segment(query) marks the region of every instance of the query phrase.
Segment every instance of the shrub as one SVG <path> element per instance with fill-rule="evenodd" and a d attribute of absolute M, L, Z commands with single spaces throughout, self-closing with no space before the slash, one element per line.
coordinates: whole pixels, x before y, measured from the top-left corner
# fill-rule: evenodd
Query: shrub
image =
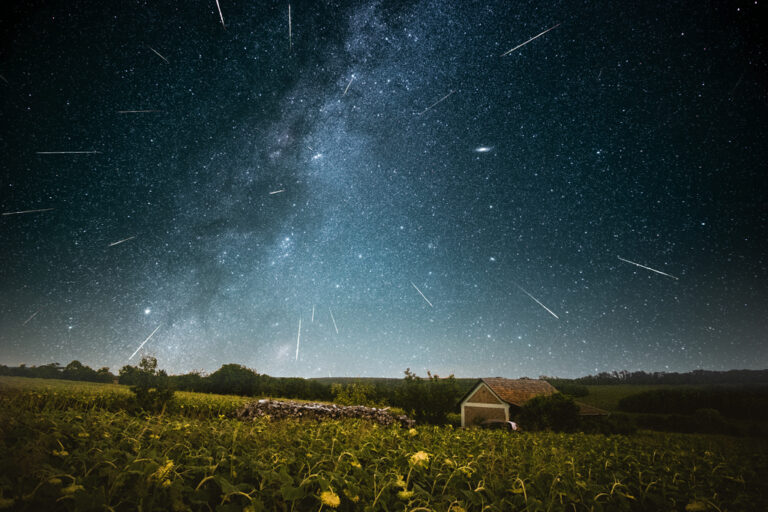
<path fill-rule="evenodd" d="M 527 401 L 522 407 L 517 416 L 517 421 L 524 429 L 533 431 L 542 430 L 548 430 L 564 432 L 572 432 L 577 429 L 579 422 L 579 409 L 571 398 L 558 393 L 550 396 L 537 396 Z"/>
<path fill-rule="evenodd" d="M 135 403 L 138 409 L 150 412 L 158 411 L 164 408 L 173 398 L 174 392 L 170 384 L 169 378 L 164 370 L 157 370 L 157 362 L 156 358 L 149 356 L 144 356 L 136 369 L 130 372 L 132 377 L 132 384 L 129 389 L 135 394 Z"/>

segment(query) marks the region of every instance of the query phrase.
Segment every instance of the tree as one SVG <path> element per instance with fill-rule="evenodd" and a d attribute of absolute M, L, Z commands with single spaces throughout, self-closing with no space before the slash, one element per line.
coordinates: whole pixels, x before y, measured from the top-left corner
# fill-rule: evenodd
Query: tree
<path fill-rule="evenodd" d="M 572 398 L 557 393 L 549 396 L 537 396 L 525 402 L 517 416 L 516 420 L 525 430 L 547 430 L 571 432 L 577 429 L 579 422 L 579 409 Z"/>
<path fill-rule="evenodd" d="M 395 391 L 396 405 L 402 407 L 418 421 L 438 424 L 447 422 L 447 414 L 451 412 L 456 408 L 459 395 L 459 389 L 453 374 L 446 378 L 441 378 L 436 374 L 432 374 L 427 370 L 427 379 L 423 379 L 408 369 L 405 372 L 405 377 L 402 384 Z"/>
<path fill-rule="evenodd" d="M 157 370 L 157 359 L 150 356 L 144 356 L 139 363 L 139 367 L 132 371 L 133 381 L 130 390 L 134 393 L 137 407 L 142 410 L 149 412 L 158 411 L 165 408 L 168 402 L 173 399 L 174 391 L 170 384 L 170 380 L 164 370 Z M 125 366 L 121 372 L 121 377 L 125 368 Z"/>

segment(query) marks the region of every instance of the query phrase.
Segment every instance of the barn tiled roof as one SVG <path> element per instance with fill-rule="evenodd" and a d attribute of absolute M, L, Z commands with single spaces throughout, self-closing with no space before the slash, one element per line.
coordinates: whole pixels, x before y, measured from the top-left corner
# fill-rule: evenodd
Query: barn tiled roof
<path fill-rule="evenodd" d="M 531 379 L 482 378 L 481 381 L 485 383 L 497 396 L 506 402 L 517 406 L 521 406 L 528 400 L 536 396 L 543 395 L 548 396 L 558 392 L 551 384 L 543 380 Z"/>

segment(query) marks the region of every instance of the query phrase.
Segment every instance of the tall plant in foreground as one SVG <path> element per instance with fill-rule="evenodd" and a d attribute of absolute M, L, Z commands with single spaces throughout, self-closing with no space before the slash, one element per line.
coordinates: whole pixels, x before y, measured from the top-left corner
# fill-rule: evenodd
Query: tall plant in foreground
<path fill-rule="evenodd" d="M 138 367 L 132 373 L 132 385 L 129 387 L 135 396 L 137 408 L 149 412 L 159 411 L 165 407 L 167 403 L 173 399 L 174 391 L 171 386 L 170 380 L 164 370 L 157 370 L 157 358 L 149 356 L 144 356 L 141 360 Z"/>

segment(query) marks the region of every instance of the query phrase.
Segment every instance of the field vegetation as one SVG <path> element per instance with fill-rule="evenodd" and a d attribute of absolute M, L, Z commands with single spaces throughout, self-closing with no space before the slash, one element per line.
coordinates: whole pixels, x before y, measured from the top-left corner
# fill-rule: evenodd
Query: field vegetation
<path fill-rule="evenodd" d="M 426 425 L 409 430 L 350 420 L 319 423 L 293 420 L 244 422 L 234 418 L 234 412 L 252 398 L 180 392 L 157 413 L 145 413 L 132 407 L 136 396 L 125 386 L 0 377 L 0 508 L 11 510 L 222 510 L 537 510 L 763 510 L 768 494 L 768 452 L 765 440 L 714 436 L 643 432 L 629 436 L 542 432 L 517 434 Z"/>

